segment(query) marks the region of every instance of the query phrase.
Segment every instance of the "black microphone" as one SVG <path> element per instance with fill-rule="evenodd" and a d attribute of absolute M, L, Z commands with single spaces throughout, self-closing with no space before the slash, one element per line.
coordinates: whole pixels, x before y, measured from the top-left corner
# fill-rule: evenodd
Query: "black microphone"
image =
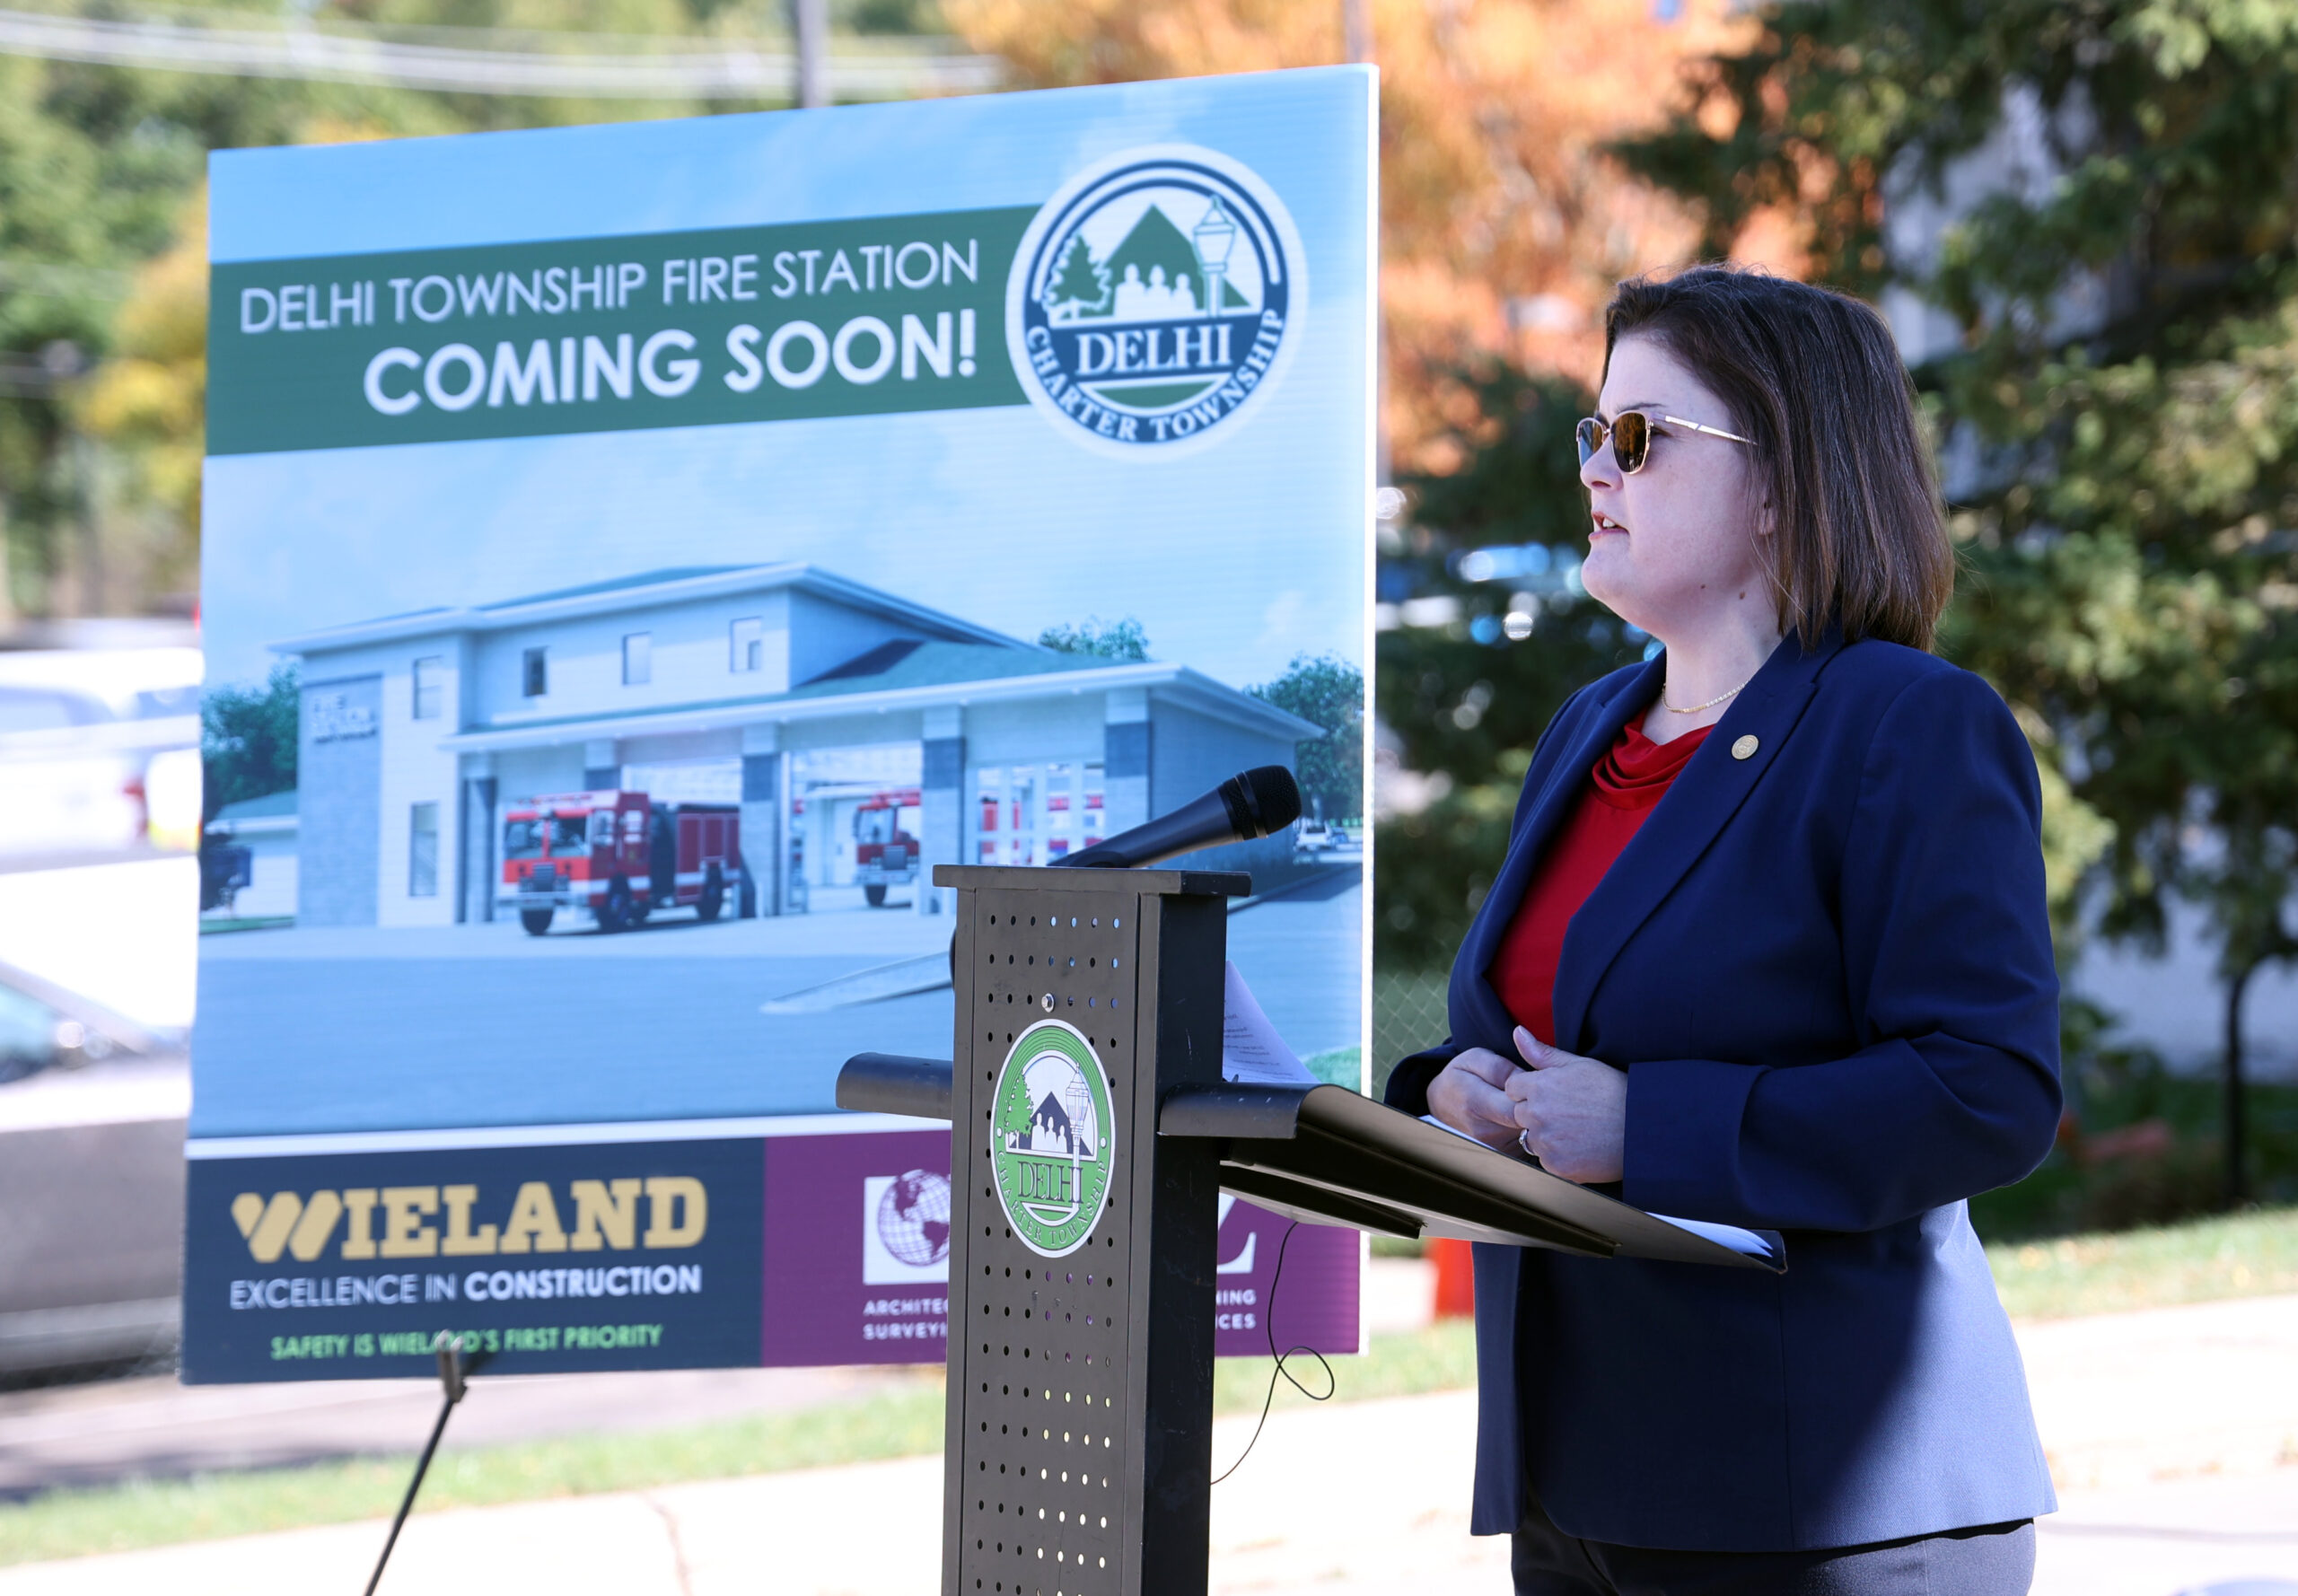
<path fill-rule="evenodd" d="M 1218 788 L 1168 814 L 1114 836 L 1089 848 L 1050 862 L 1058 866 L 1126 868 L 1140 866 L 1207 846 L 1268 836 L 1294 822 L 1302 812 L 1301 796 L 1292 771 L 1279 765 L 1250 769 L 1224 782 Z"/>

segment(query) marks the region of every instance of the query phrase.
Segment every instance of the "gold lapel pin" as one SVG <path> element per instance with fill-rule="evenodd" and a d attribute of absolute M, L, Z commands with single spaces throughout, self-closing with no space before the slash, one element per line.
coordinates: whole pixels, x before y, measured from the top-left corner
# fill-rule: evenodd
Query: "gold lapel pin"
<path fill-rule="evenodd" d="M 1735 760 L 1745 760 L 1752 757 L 1758 750 L 1760 745 L 1758 737 L 1752 734 L 1745 734 L 1735 740 L 1731 748 L 1731 752 Z"/>

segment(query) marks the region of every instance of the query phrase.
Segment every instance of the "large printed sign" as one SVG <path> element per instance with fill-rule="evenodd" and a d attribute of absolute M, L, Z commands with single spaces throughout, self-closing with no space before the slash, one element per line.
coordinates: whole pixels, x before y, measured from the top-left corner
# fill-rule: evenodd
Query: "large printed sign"
<path fill-rule="evenodd" d="M 1354 68 L 772 115 L 219 154 L 215 158 L 202 620 L 210 690 L 264 703 L 297 733 L 217 814 L 249 855 L 203 910 L 185 1313 L 187 1376 L 213 1381 L 408 1374 L 439 1329 L 465 1331 L 497 1371 L 939 1360 L 948 1318 L 949 1131 L 834 1110 L 836 1071 L 858 1050 L 949 1057 L 953 895 L 931 886 L 937 863 L 1047 865 L 1329 735 L 1294 675 L 1365 666 L 1373 443 L 1373 79 Z M 1363 1083 L 1364 909 L 1355 792 L 1316 792 L 1331 832 L 1209 849 L 1197 862 L 1254 877 L 1229 921 L 1228 952 L 1294 1049 L 1328 1080 Z M 1015 1051 L 995 1141 L 1006 1213 L 1049 1256 L 1078 1245 L 1110 1179 L 1111 1107 L 1090 1045 L 1042 1025 Z M 1303 1229 L 1287 1245 L 1278 1334 L 1355 1348 L 1356 1238 Z M 1221 1346 L 1263 1352 L 1280 1222 L 1240 1204 L 1222 1230 Z"/>

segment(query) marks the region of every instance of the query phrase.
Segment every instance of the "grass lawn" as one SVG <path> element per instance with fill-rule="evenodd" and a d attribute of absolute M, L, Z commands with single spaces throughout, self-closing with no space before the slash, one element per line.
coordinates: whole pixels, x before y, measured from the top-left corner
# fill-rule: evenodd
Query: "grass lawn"
<path fill-rule="evenodd" d="M 241 931 L 279 928 L 294 925 L 293 916 L 252 917 L 205 917 L 198 923 L 201 934 L 214 934 Z"/>
<path fill-rule="evenodd" d="M 1313 1054 L 1302 1060 L 1305 1066 L 1322 1082 L 1340 1085 L 1352 1092 L 1361 1091 L 1363 1085 L 1361 1048 L 1352 1046 Z"/>
<path fill-rule="evenodd" d="M 2236 1297 L 2298 1292 L 2298 1207 L 2281 1207 L 2153 1228 L 2030 1241 L 1994 1243 L 1987 1249 L 2002 1299 L 2013 1318 L 2059 1318 Z"/>
<path fill-rule="evenodd" d="M 943 1395 L 939 1379 L 921 1378 L 914 1385 L 856 1401 L 652 1433 L 576 1437 L 459 1451 L 450 1435 L 424 1488 L 421 1510 L 483 1505 L 934 1452 L 942 1443 Z M 0 1504 L 0 1565 L 386 1516 L 403 1493 L 412 1459 L 388 1457 L 51 1493 L 18 1504 Z M 1987 1250 L 2004 1303 L 2015 1318 L 2053 1318 L 2298 1290 L 2298 1208 L 2279 1208 L 2157 1229 L 1992 1246 Z M 1470 1327 L 1454 1321 L 1375 1341 L 1368 1356 L 1331 1360 L 1340 1400 L 1365 1399 L 1468 1387 L 1475 1379 Z M 1268 1385 L 1269 1359 L 1223 1359 L 1216 1372 L 1216 1410 L 1257 1413 Z M 1313 1359 L 1289 1365 L 1311 1391 L 1326 1389 Z M 1276 1408 L 1305 1407 L 1309 1399 L 1280 1381 Z"/>

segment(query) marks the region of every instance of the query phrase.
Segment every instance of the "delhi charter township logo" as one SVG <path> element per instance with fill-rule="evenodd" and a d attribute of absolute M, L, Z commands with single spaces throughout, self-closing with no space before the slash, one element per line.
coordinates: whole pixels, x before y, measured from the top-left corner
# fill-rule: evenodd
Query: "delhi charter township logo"
<path fill-rule="evenodd" d="M 1303 250 L 1291 217 L 1271 189 L 1241 162 L 1196 145 L 1159 145 L 1128 151 L 1079 173 L 1041 209 L 1023 238 L 1007 287 L 1007 335 L 1012 359 L 1033 403 L 1068 434 L 1101 450 L 1131 458 L 1191 451 L 1232 431 L 1276 384 L 1297 346 L 1308 303 Z"/>
<path fill-rule="evenodd" d="M 1105 1074 L 1089 1041 L 1075 1029 L 1057 1020 L 1042 1020 L 1024 1030 L 1013 1046 L 995 1083 L 988 1151 L 997 1195 L 1014 1233 L 1035 1252 L 1054 1258 L 1073 1253 L 1089 1239 L 1105 1206 L 1114 1163 L 1114 1118 Z"/>

